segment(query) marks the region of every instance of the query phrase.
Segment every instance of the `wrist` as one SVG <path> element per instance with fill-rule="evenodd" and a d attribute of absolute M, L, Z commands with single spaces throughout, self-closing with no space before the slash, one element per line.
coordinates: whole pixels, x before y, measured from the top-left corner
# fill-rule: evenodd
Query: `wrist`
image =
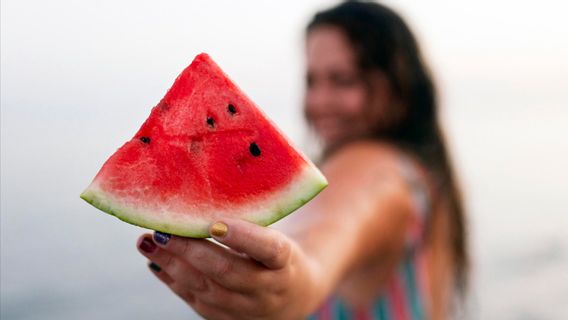
<path fill-rule="evenodd" d="M 303 294 L 299 295 L 301 298 L 298 302 L 298 319 L 305 318 L 314 312 L 323 302 L 327 297 L 329 293 L 328 285 L 326 283 L 325 271 L 322 265 L 316 258 L 308 256 L 300 249 L 299 251 L 301 256 L 300 260 L 303 265 L 300 269 L 304 270 L 303 276 L 299 277 L 301 280 L 298 287 Z"/>

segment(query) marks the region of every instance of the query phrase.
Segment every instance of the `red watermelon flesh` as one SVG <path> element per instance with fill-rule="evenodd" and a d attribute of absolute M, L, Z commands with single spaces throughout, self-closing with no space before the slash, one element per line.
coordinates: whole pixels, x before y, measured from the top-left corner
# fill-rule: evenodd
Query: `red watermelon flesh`
<path fill-rule="evenodd" d="M 207 54 L 200 54 L 181 74 L 159 104 L 153 108 L 149 117 L 136 134 L 109 158 L 81 197 L 96 207 L 127 222 L 144 227 L 182 236 L 207 237 L 209 224 L 224 216 L 241 218 L 262 225 L 268 225 L 280 219 L 316 196 L 328 183 L 317 168 L 295 148 L 257 106 L 232 82 Z"/>

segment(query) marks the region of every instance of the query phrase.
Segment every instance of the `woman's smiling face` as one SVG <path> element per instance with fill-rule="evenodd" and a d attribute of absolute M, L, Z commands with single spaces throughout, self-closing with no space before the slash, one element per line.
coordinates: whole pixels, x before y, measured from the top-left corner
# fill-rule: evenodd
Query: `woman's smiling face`
<path fill-rule="evenodd" d="M 305 104 L 305 111 L 307 118 L 325 144 L 330 144 L 352 136 L 360 135 L 368 129 L 370 121 L 366 115 L 366 110 L 368 102 L 368 90 L 356 62 L 356 55 L 347 37 L 339 28 L 331 26 L 319 26 L 309 32 L 307 37 L 306 48 L 307 66 Z"/>

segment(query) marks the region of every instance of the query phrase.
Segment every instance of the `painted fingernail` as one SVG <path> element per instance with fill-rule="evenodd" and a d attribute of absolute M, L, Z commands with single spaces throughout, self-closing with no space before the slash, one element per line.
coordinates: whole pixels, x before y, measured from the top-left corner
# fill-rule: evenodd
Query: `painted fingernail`
<path fill-rule="evenodd" d="M 224 237 L 228 231 L 228 226 L 225 224 L 221 222 L 216 222 L 211 226 L 210 231 L 211 235 L 217 237 Z"/>
<path fill-rule="evenodd" d="M 144 238 L 140 244 L 139 243 L 139 248 L 143 251 L 147 253 L 153 253 L 155 250 L 157 246 L 156 245 L 152 240 L 148 238 Z"/>
<path fill-rule="evenodd" d="M 161 271 L 161 267 L 155 263 L 153 262 L 152 262 L 148 264 L 149 268 L 155 272 L 159 272 Z"/>
<path fill-rule="evenodd" d="M 166 245 L 170 239 L 171 237 L 171 235 L 166 233 L 161 233 L 163 232 L 156 231 L 153 236 L 154 240 L 158 243 L 162 245 Z"/>

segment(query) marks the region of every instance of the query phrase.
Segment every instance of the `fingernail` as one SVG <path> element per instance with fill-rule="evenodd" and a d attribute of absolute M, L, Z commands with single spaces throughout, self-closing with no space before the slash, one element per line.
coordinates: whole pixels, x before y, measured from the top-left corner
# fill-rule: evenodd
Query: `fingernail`
<path fill-rule="evenodd" d="M 150 269 L 156 272 L 160 272 L 161 271 L 161 267 L 155 263 L 154 262 L 150 262 L 152 263 L 148 263 L 150 264 L 148 265 Z"/>
<path fill-rule="evenodd" d="M 155 251 L 156 247 L 157 247 L 155 243 L 148 238 L 144 238 L 142 242 L 139 244 L 139 248 L 143 251 L 147 253 L 151 253 Z"/>
<path fill-rule="evenodd" d="M 170 239 L 171 237 L 171 235 L 166 233 L 161 233 L 163 232 L 156 231 L 153 236 L 154 240 L 158 243 L 162 245 L 166 245 Z"/>
<path fill-rule="evenodd" d="M 224 237 L 228 231 L 228 226 L 225 224 L 221 222 L 217 222 L 213 224 L 210 229 L 210 233 L 212 236 L 219 237 Z"/>

